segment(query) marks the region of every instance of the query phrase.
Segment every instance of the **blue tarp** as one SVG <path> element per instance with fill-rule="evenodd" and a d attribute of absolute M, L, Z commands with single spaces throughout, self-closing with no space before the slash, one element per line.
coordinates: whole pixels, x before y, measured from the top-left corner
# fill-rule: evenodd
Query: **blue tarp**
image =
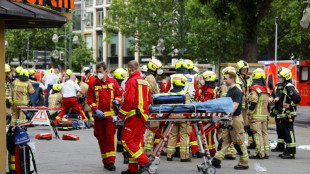
<path fill-rule="evenodd" d="M 31 103 L 32 101 L 32 106 L 36 106 L 37 100 L 38 102 L 39 92 L 39 87 L 40 83 L 39 82 L 35 82 L 34 84 L 33 82 L 33 86 L 35 89 L 35 93 L 34 93 L 30 95 L 29 96 Z"/>
<path fill-rule="evenodd" d="M 185 96 L 181 94 L 173 94 L 165 93 L 161 93 L 159 94 L 153 94 L 152 97 L 153 104 L 170 104 L 181 103 L 185 103 Z"/>
<path fill-rule="evenodd" d="M 195 111 L 194 106 L 193 106 L 194 104 L 198 112 L 221 112 L 230 113 L 234 112 L 234 108 L 232 99 L 229 97 L 221 97 L 223 98 L 209 100 L 205 102 L 194 102 L 187 105 L 181 106 L 162 106 L 161 108 L 161 112 L 163 113 L 167 113 L 171 112 L 176 113 L 191 113 Z M 150 106 L 150 113 L 158 113 L 160 108 L 160 106 L 158 105 L 152 105 L 154 106 Z"/>
<path fill-rule="evenodd" d="M 45 106 L 49 107 L 47 106 L 49 106 L 48 100 L 51 89 L 52 91 L 53 84 L 48 84 L 47 90 L 45 98 Z"/>

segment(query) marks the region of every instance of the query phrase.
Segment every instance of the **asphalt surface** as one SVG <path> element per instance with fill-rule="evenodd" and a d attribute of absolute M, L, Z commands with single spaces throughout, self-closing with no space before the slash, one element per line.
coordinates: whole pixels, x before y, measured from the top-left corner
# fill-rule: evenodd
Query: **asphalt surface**
<path fill-rule="evenodd" d="M 53 136 L 53 140 L 38 140 L 34 138 L 37 133 L 47 133 L 51 132 L 48 126 L 36 126 L 27 130 L 32 142 L 35 142 L 36 150 L 36 161 L 39 174 L 100 174 L 105 173 L 118 174 L 127 169 L 127 165 L 122 163 L 123 157 L 121 153 L 117 153 L 116 162 L 116 171 L 113 172 L 105 170 L 101 162 L 101 157 L 97 141 L 93 135 L 93 129 L 88 129 L 68 131 L 59 131 L 60 136 L 66 133 L 71 133 L 79 136 L 81 140 L 73 141 L 57 139 Z M 252 174 L 262 173 L 269 174 L 279 173 L 284 174 L 310 174 L 310 148 L 306 149 L 310 144 L 310 107 L 299 107 L 295 127 L 296 142 L 298 147 L 305 147 L 303 148 L 297 148 L 296 160 L 284 160 L 279 158 L 277 153 L 271 152 L 270 159 L 260 160 L 249 160 L 249 170 L 241 171 L 234 170 L 233 167 L 237 164 L 237 160 L 224 160 L 222 163 L 222 168 L 216 170 L 216 174 L 221 174 L 228 173 L 235 174 L 239 173 Z M 159 174 L 175 173 L 182 174 L 188 174 L 203 173 L 197 171 L 197 165 L 203 163 L 202 159 L 192 159 L 193 162 L 181 163 L 179 158 L 174 158 L 172 162 L 167 161 L 165 156 L 161 156 L 161 163 L 158 169 Z M 276 140 L 277 138 L 274 124 L 270 125 L 269 136 L 269 140 Z M 266 168 L 267 172 L 256 172 L 254 165 L 258 163 L 262 167 Z M 251 150 L 252 155 L 255 150 Z"/>

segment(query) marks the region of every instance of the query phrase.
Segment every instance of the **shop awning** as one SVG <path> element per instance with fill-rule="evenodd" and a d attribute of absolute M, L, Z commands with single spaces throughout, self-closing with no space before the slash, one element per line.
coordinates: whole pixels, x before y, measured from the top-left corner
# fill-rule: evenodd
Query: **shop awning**
<path fill-rule="evenodd" d="M 6 0 L 0 0 L 0 19 L 4 19 L 5 21 L 5 29 L 31 28 L 58 28 L 65 24 L 68 20 L 66 17 L 56 13 L 52 12 L 52 10 L 36 7 L 36 6 L 20 2 L 14 2 Z"/>

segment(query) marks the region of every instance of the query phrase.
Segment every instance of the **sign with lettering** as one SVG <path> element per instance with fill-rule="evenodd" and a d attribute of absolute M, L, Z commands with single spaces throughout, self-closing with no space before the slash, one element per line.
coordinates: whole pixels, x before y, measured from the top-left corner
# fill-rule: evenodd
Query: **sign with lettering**
<path fill-rule="evenodd" d="M 74 9 L 74 0 L 12 0 L 10 1 L 22 2 L 27 3 L 34 4 L 42 6 L 49 6 L 53 8 L 59 8 L 70 9 Z"/>

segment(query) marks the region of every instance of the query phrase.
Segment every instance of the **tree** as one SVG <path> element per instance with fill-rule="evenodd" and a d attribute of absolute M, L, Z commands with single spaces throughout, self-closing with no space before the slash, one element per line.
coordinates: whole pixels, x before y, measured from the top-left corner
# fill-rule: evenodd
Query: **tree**
<path fill-rule="evenodd" d="M 94 60 L 92 55 L 93 55 L 92 51 L 89 49 L 87 49 L 86 44 L 85 42 L 82 42 L 77 48 L 73 49 L 72 54 L 72 67 L 73 71 L 80 72 L 81 70 L 84 65 L 89 65 L 91 63 L 97 63 Z"/>
<path fill-rule="evenodd" d="M 165 49 L 161 52 L 163 56 L 165 65 L 168 63 L 169 55 L 172 56 L 180 46 L 180 27 L 179 23 L 180 11 L 178 0 L 126 0 L 114 0 L 109 10 L 109 16 L 104 19 L 105 24 L 103 30 L 107 35 L 106 41 L 109 41 L 111 36 L 119 31 L 127 37 L 133 36 L 135 39 L 134 45 L 136 50 L 148 55 L 152 55 L 153 47 L 157 45 L 160 38 L 164 40 Z M 188 21 L 185 17 L 185 34 L 189 28 Z"/>
<path fill-rule="evenodd" d="M 258 32 L 259 26 L 261 22 L 265 16 L 270 7 L 272 0 L 254 0 L 256 1 L 250 0 L 199 0 L 204 4 L 208 4 L 212 9 L 217 18 L 223 20 L 227 20 L 229 21 L 237 16 L 241 21 L 242 32 L 243 38 L 243 59 L 249 62 L 257 62 L 258 54 Z"/>

